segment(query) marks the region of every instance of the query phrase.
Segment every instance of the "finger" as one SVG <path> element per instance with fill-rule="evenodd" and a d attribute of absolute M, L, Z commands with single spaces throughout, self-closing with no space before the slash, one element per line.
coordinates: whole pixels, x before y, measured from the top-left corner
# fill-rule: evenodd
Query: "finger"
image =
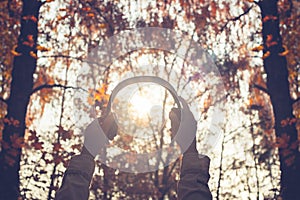
<path fill-rule="evenodd" d="M 114 118 L 112 113 L 110 113 L 103 118 L 98 118 L 99 122 L 100 123 L 102 128 L 105 133 L 106 133 L 110 130 L 112 125 L 114 121 Z"/>
<path fill-rule="evenodd" d="M 113 123 L 112 123 L 108 132 L 107 136 L 109 140 L 113 140 L 116 135 L 117 135 L 118 131 L 118 127 L 116 122 L 114 120 Z"/>
<path fill-rule="evenodd" d="M 115 136 L 116 136 L 118 131 L 118 127 L 114 117 L 113 112 L 112 114 L 111 112 L 106 115 L 105 119 L 103 119 L 102 125 L 101 125 L 105 134 L 108 138 L 109 140 L 113 140 Z"/>
<path fill-rule="evenodd" d="M 176 120 L 176 117 L 178 121 L 180 118 L 180 109 L 173 107 L 169 113 L 169 119 L 172 120 Z"/>
<path fill-rule="evenodd" d="M 170 130 L 173 136 L 174 136 L 174 133 L 175 135 L 179 127 L 180 121 L 180 109 L 176 108 L 172 108 L 170 112 L 169 113 L 169 117 L 171 121 L 171 128 Z"/>

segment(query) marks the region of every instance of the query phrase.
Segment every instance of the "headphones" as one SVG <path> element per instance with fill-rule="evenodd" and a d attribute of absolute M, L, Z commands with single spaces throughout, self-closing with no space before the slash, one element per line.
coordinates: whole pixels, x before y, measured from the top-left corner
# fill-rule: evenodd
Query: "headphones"
<path fill-rule="evenodd" d="M 120 90 L 121 92 L 121 90 L 129 85 L 135 84 L 138 83 L 155 83 L 167 89 L 171 94 L 178 109 L 181 111 L 181 106 L 179 98 L 176 91 L 170 83 L 163 79 L 155 76 L 138 76 L 130 78 L 129 78 L 122 81 L 114 88 L 109 98 L 106 111 L 107 114 L 111 112 L 112 107 L 112 103 L 117 95 Z M 117 123 L 114 119 L 114 121 L 112 124 L 112 128 L 116 129 L 117 125 Z M 181 119 L 181 114 L 179 118 Z"/>

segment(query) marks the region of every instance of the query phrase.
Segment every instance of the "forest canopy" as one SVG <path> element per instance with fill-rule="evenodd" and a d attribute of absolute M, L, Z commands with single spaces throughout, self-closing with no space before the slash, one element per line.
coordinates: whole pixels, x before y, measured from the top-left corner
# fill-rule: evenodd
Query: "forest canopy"
<path fill-rule="evenodd" d="M 187 99 L 190 106 L 197 107 L 196 117 L 198 122 L 197 145 L 199 151 L 204 151 L 211 159 L 209 187 L 215 199 L 296 199 L 300 194 L 298 188 L 300 184 L 300 158 L 299 151 L 300 127 L 299 26 L 300 4 L 297 0 L 197 1 L 188 0 L 144 1 L 73 0 L 69 1 L 45 0 L 2 0 L 0 4 L 0 36 L 1 40 L 0 63 L 0 199 L 54 199 L 55 193 L 61 184 L 63 175 L 71 156 L 79 153 L 82 147 L 83 138 L 81 132 L 92 119 L 104 109 L 113 88 L 123 77 L 149 74 L 163 76 Z M 176 184 L 179 178 L 180 158 L 161 169 L 145 173 L 127 173 L 103 165 L 100 159 L 95 160 L 97 164 L 90 191 L 90 199 L 177 199 Z M 202 47 L 208 59 L 204 59 L 200 51 L 186 51 L 186 56 L 179 56 L 181 51 L 176 45 L 162 48 L 142 48 L 128 51 L 125 40 L 110 42 L 119 35 L 148 28 L 156 28 L 178 32 L 181 37 L 174 39 L 182 46 L 183 37 Z M 142 145 L 129 134 L 120 134 L 116 141 L 121 149 L 145 152 L 150 151 L 153 146 Z M 205 146 L 208 130 L 214 115 L 223 119 L 215 121 L 217 136 L 210 143 L 214 148 Z M 166 44 L 168 39 L 153 33 L 145 43 L 151 47 Z M 163 134 L 152 140 L 161 147 L 171 139 Z M 136 162 L 136 156 L 118 158 L 120 162 Z M 141 117 L 133 115 L 134 122 L 143 128 Z M 136 99 L 132 103 L 145 105 L 148 100 Z M 119 118 L 125 125 L 128 116 L 124 115 Z M 104 44 L 109 44 L 99 51 L 94 50 Z M 190 90 L 180 88 L 186 82 Z M 194 63 L 188 63 L 188 56 L 194 59 Z M 213 115 L 218 108 L 221 114 Z M 152 90 L 159 94 L 164 94 L 159 90 Z M 142 106 L 131 109 L 143 110 Z M 181 91 L 192 91 L 189 95 Z M 159 166 L 161 161 L 155 161 Z M 194 46 L 187 46 L 188 50 Z"/>

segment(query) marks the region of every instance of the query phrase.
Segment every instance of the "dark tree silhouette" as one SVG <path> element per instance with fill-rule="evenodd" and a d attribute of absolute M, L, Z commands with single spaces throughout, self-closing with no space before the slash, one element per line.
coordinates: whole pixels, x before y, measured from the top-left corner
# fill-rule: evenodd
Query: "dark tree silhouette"
<path fill-rule="evenodd" d="M 23 144 L 23 139 L 26 127 L 25 122 L 26 112 L 33 86 L 33 74 L 36 68 L 36 44 L 38 33 L 37 25 L 40 8 L 43 3 L 35 0 L 24 0 L 22 9 L 20 34 L 18 38 L 18 45 L 15 50 L 19 55 L 15 56 L 13 64 L 12 79 L 10 90 L 10 95 L 6 102 L 7 104 L 7 110 L 6 121 L 3 132 L 2 149 L 0 153 L 1 164 L 0 167 L 0 195 L 1 199 L 17 199 L 19 195 L 19 174 L 20 164 L 21 148 Z"/>
<path fill-rule="evenodd" d="M 298 136 L 294 120 L 293 109 L 293 101 L 291 97 L 288 78 L 288 74 L 287 61 L 284 53 L 286 50 L 283 46 L 280 32 L 278 8 L 278 0 L 265 0 L 257 2 L 261 10 L 262 24 L 262 33 L 264 49 L 264 68 L 267 75 L 267 87 L 271 100 L 275 121 L 275 130 L 278 143 L 280 161 L 281 177 L 281 191 L 283 199 L 291 200 L 294 199 L 298 199 L 300 195 L 299 184 L 300 186 L 300 157 L 298 149 Z"/>

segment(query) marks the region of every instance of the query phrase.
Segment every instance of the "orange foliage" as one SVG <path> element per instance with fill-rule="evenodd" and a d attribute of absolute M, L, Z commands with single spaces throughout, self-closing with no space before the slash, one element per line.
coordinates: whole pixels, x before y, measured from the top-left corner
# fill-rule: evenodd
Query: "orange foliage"
<path fill-rule="evenodd" d="M 15 149 L 22 148 L 24 145 L 24 138 L 17 135 L 18 134 L 14 134 L 10 136 L 11 143 L 13 148 L 17 148 Z"/>
<path fill-rule="evenodd" d="M 269 52 L 271 51 L 267 51 L 267 52 L 263 54 L 262 59 L 265 59 L 270 56 L 271 53 Z"/>
<path fill-rule="evenodd" d="M 287 166 L 289 166 L 293 165 L 295 160 L 295 156 L 293 156 L 295 155 L 291 156 L 285 159 L 285 161 L 284 161 Z"/>
<path fill-rule="evenodd" d="M 102 87 L 94 91 L 95 90 L 89 89 L 89 94 L 90 94 L 88 98 L 88 103 L 91 105 L 95 105 L 96 103 L 100 103 L 104 106 L 108 103 L 109 97 L 108 93 L 107 95 L 106 93 L 107 89 L 107 85 L 103 84 L 105 85 L 102 85 Z"/>
<path fill-rule="evenodd" d="M 289 52 L 288 48 L 287 50 L 286 48 L 285 50 L 277 55 L 282 56 L 286 56 Z"/>
<path fill-rule="evenodd" d="M 15 56 L 19 56 L 23 54 L 21 53 L 20 53 L 14 50 L 11 50 L 11 53 Z"/>
<path fill-rule="evenodd" d="M 263 22 L 266 22 L 270 20 L 277 20 L 277 17 L 276 16 L 272 16 L 268 15 L 263 18 Z"/>
<path fill-rule="evenodd" d="M 62 145 L 60 143 L 57 143 L 53 144 L 53 151 L 56 152 L 57 152 L 62 149 Z"/>
<path fill-rule="evenodd" d="M 9 125 L 14 125 L 12 126 L 18 127 L 19 125 L 19 121 L 14 119 L 11 117 L 12 118 L 7 119 L 9 118 L 5 118 L 4 117 L 3 122 Z"/>
<path fill-rule="evenodd" d="M 45 51 L 49 51 L 51 49 L 49 48 L 44 47 L 39 45 L 38 45 L 37 44 L 36 49 L 43 52 Z"/>
<path fill-rule="evenodd" d="M 33 146 L 35 150 L 42 150 L 43 148 L 43 144 L 45 143 L 41 142 L 36 142 L 31 145 Z"/>
<path fill-rule="evenodd" d="M 211 17 L 214 18 L 216 17 L 217 10 L 217 6 L 215 1 L 212 1 L 210 7 L 211 5 L 210 9 L 211 7 Z"/>
<path fill-rule="evenodd" d="M 90 13 L 87 14 L 88 17 L 95 17 L 95 14 L 90 12 Z"/>
<path fill-rule="evenodd" d="M 58 126 L 58 130 L 57 132 L 61 138 L 61 139 L 65 141 L 72 138 L 73 134 L 73 131 L 71 130 L 65 130 L 62 126 Z"/>
<path fill-rule="evenodd" d="M 288 147 L 289 143 L 290 137 L 289 135 L 285 133 L 284 135 L 283 133 L 281 137 L 277 137 L 276 140 L 276 145 L 278 148 L 282 148 L 284 149 Z"/>
<path fill-rule="evenodd" d="M 37 18 L 36 17 L 32 15 L 27 15 L 29 16 L 25 16 L 24 15 L 23 20 L 30 20 L 34 22 L 37 22 Z"/>
<path fill-rule="evenodd" d="M 262 45 L 252 48 L 252 51 L 258 51 L 256 52 L 263 50 L 264 49 L 263 45 Z"/>
<path fill-rule="evenodd" d="M 35 53 L 32 51 L 30 51 L 30 56 L 36 59 L 38 58 L 36 53 Z"/>

